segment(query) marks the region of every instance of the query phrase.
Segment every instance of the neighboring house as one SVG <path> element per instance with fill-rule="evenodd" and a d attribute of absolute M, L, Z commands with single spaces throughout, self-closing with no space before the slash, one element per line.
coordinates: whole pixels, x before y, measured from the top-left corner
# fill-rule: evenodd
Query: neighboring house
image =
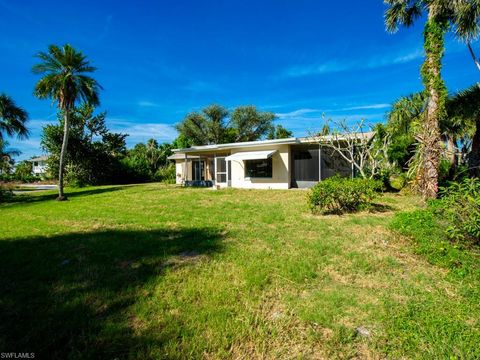
<path fill-rule="evenodd" d="M 353 167 L 337 152 L 322 144 L 329 136 L 313 138 L 294 138 L 247 142 L 199 146 L 183 149 L 176 149 L 169 159 L 174 160 L 176 164 L 177 184 L 183 184 L 193 186 L 212 186 L 241 188 L 274 189 L 305 188 L 334 175 L 353 176 Z"/>
<path fill-rule="evenodd" d="M 48 156 L 38 156 L 40 157 L 36 157 L 29 160 L 28 161 L 32 163 L 32 171 L 33 175 L 39 176 L 42 177 L 46 175 L 47 171 L 47 164 Z"/>

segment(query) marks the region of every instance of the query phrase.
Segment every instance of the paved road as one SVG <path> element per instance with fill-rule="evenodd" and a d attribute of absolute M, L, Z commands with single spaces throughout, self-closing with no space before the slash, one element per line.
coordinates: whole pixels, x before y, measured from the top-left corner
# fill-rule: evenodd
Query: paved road
<path fill-rule="evenodd" d="M 22 183 L 21 188 L 27 189 L 29 190 L 14 190 L 13 193 L 16 194 L 22 194 L 29 193 L 33 191 L 56 190 L 58 186 L 56 185 L 48 185 L 28 184 L 23 184 Z"/>

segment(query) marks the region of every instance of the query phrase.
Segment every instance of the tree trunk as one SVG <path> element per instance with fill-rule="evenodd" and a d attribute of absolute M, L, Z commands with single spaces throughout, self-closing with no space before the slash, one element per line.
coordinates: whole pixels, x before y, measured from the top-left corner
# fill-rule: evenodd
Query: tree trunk
<path fill-rule="evenodd" d="M 59 195 L 57 199 L 59 201 L 63 201 L 68 199 L 64 194 L 64 165 L 65 157 L 67 149 L 69 134 L 69 119 L 70 115 L 69 110 L 65 110 L 64 115 L 64 130 L 63 139 L 60 156 L 59 165 L 59 185 L 58 183 L 59 191 Z"/>
<path fill-rule="evenodd" d="M 429 97 L 423 125 L 417 137 L 419 141 L 419 164 L 417 175 L 417 186 L 422 196 L 427 199 L 436 198 L 438 190 L 438 173 L 441 151 L 439 122 L 441 117 L 445 115 L 445 103 L 446 91 L 445 86 L 441 77 L 441 60 L 443 56 L 443 45 L 445 30 L 445 25 L 435 19 L 430 11 L 428 22 L 425 27 L 424 37 L 424 45 L 426 56 L 425 62 L 422 67 L 422 76 L 425 87 Z"/>
<path fill-rule="evenodd" d="M 456 157 L 457 149 L 454 139 L 451 135 L 447 135 L 446 137 L 447 149 L 446 147 L 447 156 L 448 160 L 452 166 L 456 166 L 457 164 L 457 160 L 456 162 L 457 156 Z"/>
<path fill-rule="evenodd" d="M 472 139 L 471 151 L 469 155 L 469 163 L 470 175 L 477 178 L 480 174 L 480 119 L 477 119 L 476 124 L 476 128 L 475 133 Z"/>

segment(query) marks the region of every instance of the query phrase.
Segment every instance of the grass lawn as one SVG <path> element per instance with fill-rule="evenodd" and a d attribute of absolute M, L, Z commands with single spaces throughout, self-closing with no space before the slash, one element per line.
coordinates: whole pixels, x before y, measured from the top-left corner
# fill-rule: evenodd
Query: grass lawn
<path fill-rule="evenodd" d="M 14 202 L 0 205 L 0 352 L 36 352 L 36 358 L 139 358 L 385 358 L 480 358 L 480 316 L 479 283 L 458 280 L 450 276 L 448 271 L 427 262 L 424 257 L 415 254 L 410 241 L 389 231 L 394 212 L 416 208 L 421 203 L 416 198 L 389 194 L 382 198 L 383 212 L 338 216 L 314 216 L 309 213 L 303 191 L 278 191 L 181 189 L 155 184 L 122 187 L 100 187 L 71 190 L 69 202 L 55 203 L 53 192 L 19 195 Z"/>

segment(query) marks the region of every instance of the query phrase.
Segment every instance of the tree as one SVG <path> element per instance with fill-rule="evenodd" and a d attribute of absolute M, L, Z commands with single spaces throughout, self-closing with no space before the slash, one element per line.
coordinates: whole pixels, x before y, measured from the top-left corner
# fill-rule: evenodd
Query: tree
<path fill-rule="evenodd" d="M 111 133 L 108 129 L 105 121 L 106 113 L 94 114 L 95 109 L 88 105 L 82 104 L 72 111 L 70 122 L 69 137 L 69 144 L 65 156 L 65 179 L 73 184 L 79 185 L 88 184 L 92 185 L 121 182 L 121 167 L 120 160 L 126 155 L 126 134 Z M 48 160 L 50 172 L 54 175 L 58 175 L 59 169 L 59 160 L 63 142 L 63 114 L 59 112 L 59 124 L 44 126 L 40 145 L 51 155 Z M 92 119 L 96 119 L 95 129 L 91 127 Z M 85 111 L 88 107 L 90 111 Z"/>
<path fill-rule="evenodd" d="M 17 135 L 18 138 L 23 139 L 28 138 L 29 132 L 25 124 L 28 120 L 28 116 L 27 112 L 15 104 L 12 98 L 4 94 L 0 94 L 0 140 L 3 139 L 3 133 L 10 137 Z"/>
<path fill-rule="evenodd" d="M 471 43 L 478 38 L 480 31 L 479 21 L 480 19 L 480 0 L 456 0 L 455 13 L 455 18 L 456 34 L 458 38 L 466 43 L 471 56 L 478 70 L 480 70 L 480 59 L 476 56 Z"/>
<path fill-rule="evenodd" d="M 33 166 L 31 161 L 20 161 L 22 162 L 18 163 L 15 169 L 15 176 L 17 180 L 28 181 L 27 179 L 32 177 L 32 172 Z"/>
<path fill-rule="evenodd" d="M 82 101 L 94 106 L 99 105 L 99 90 L 101 87 L 94 78 L 87 75 L 97 70 L 90 63 L 82 52 L 78 51 L 70 45 L 66 44 L 62 48 L 55 45 L 50 45 L 47 52 L 39 52 L 37 55 L 41 62 L 33 66 L 33 73 L 44 75 L 36 84 L 34 92 L 35 96 L 41 99 L 51 98 L 56 103 L 63 116 L 63 137 L 59 160 L 59 170 L 58 174 L 59 184 L 59 195 L 57 200 L 62 201 L 67 199 L 64 193 L 64 166 L 68 143 L 71 117 L 76 104 Z"/>
<path fill-rule="evenodd" d="M 312 137 L 312 139 L 319 142 L 323 147 L 330 148 L 352 167 L 362 178 L 374 178 L 380 175 L 381 171 L 391 167 L 387 153 L 387 146 L 389 138 L 382 128 L 372 129 L 367 127 L 363 119 L 351 126 L 344 120 L 334 121 L 326 119 L 322 131 Z M 334 126 L 328 135 L 322 132 L 326 128 L 330 129 L 330 122 Z"/>
<path fill-rule="evenodd" d="M 427 102 L 427 98 L 424 92 L 420 92 L 406 96 L 402 96 L 394 102 L 391 109 L 387 114 L 387 121 L 386 130 L 391 139 L 388 149 L 388 155 L 391 161 L 397 165 L 402 169 L 406 169 L 410 166 L 413 155 L 417 149 L 415 135 L 422 123 Z"/>
<path fill-rule="evenodd" d="M 418 152 L 418 171 L 416 175 L 416 183 L 421 194 L 426 198 L 435 198 L 438 191 L 438 176 L 440 157 L 440 134 L 439 123 L 446 114 L 446 105 L 447 91 L 441 76 L 442 59 L 444 51 L 444 37 L 449 25 L 455 22 L 455 12 L 458 2 L 441 0 L 384 0 L 388 7 L 385 13 L 385 21 L 387 29 L 392 32 L 398 31 L 398 25 L 411 26 L 425 11 L 428 17 L 424 30 L 424 48 L 426 56 L 421 71 L 422 78 L 428 99 L 425 113 L 420 129 L 415 135 L 419 143 Z"/>
<path fill-rule="evenodd" d="M 480 176 L 480 88 L 477 83 L 469 88 L 460 92 L 453 96 L 449 102 L 449 113 L 457 126 L 465 132 L 471 132 L 471 146 L 468 160 L 469 162 L 470 174 L 473 176 Z"/>
<path fill-rule="evenodd" d="M 9 145 L 8 142 L 0 138 L 0 174 L 6 174 L 10 173 L 12 168 L 14 164 L 13 157 L 21 154 L 18 150 L 8 148 Z"/>
<path fill-rule="evenodd" d="M 190 113 L 185 117 L 183 121 L 176 126 L 177 131 L 186 138 L 191 140 L 193 145 L 202 145 L 215 144 L 229 142 L 228 131 L 226 120 L 228 113 L 227 109 L 219 105 L 214 104 L 206 107 L 200 113 L 196 112 Z"/>
<path fill-rule="evenodd" d="M 267 139 L 271 140 L 276 139 L 283 139 L 293 137 L 293 132 L 288 130 L 284 127 L 279 124 L 275 127 L 271 127 L 267 136 Z"/>
<path fill-rule="evenodd" d="M 230 114 L 227 109 L 219 105 L 211 105 L 199 112 L 194 112 L 187 115 L 176 127 L 182 139 L 187 139 L 190 145 L 202 145 L 226 143 L 233 142 L 254 141 L 267 136 L 272 127 L 273 120 L 275 119 L 275 114 L 268 112 L 264 112 L 257 110 L 255 106 L 242 106 L 238 107 Z"/>
<path fill-rule="evenodd" d="M 231 115 L 231 126 L 235 134 L 235 138 L 234 142 L 239 142 L 254 141 L 262 138 L 266 136 L 273 126 L 272 124 L 275 119 L 275 114 L 270 112 L 264 112 L 260 111 L 254 106 L 248 105 L 250 106 L 241 106 L 236 108 Z"/>

